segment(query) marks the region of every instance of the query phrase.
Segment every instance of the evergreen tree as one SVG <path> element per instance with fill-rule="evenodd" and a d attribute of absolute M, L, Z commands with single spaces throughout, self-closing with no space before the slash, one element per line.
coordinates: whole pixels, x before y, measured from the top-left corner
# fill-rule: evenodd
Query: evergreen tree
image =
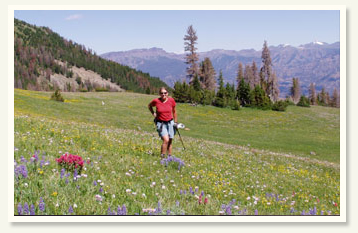
<path fill-rule="evenodd" d="M 300 98 L 299 103 L 298 101 L 297 106 L 306 107 L 310 107 L 310 103 L 309 98 L 305 97 L 307 96 L 302 95 Z"/>
<path fill-rule="evenodd" d="M 237 97 L 243 107 L 250 106 L 251 102 L 251 94 L 249 84 L 245 82 L 246 81 L 242 78 L 240 82 L 239 86 L 237 90 Z"/>
<path fill-rule="evenodd" d="M 338 92 L 336 88 L 335 87 L 333 92 L 332 99 L 332 107 L 336 107 L 339 108 L 340 106 L 340 98 Z"/>
<path fill-rule="evenodd" d="M 196 51 L 198 49 L 194 46 L 197 44 L 197 40 L 198 38 L 196 34 L 196 31 L 194 30 L 192 25 L 190 25 L 187 30 L 187 35 L 184 36 L 184 42 L 185 48 L 184 46 L 185 51 L 190 52 L 186 54 L 186 62 L 184 62 L 190 66 L 187 69 L 187 78 L 189 79 L 189 83 L 191 84 L 194 78 L 194 76 L 198 74 L 198 67 L 197 63 L 199 59 L 199 57 Z"/>
<path fill-rule="evenodd" d="M 254 79 L 254 85 L 251 87 L 250 85 L 251 90 L 252 88 L 253 90 L 256 85 L 260 85 L 260 78 L 257 66 L 255 61 L 253 61 L 252 64 L 252 72 Z"/>
<path fill-rule="evenodd" d="M 272 69 L 272 62 L 269 49 L 267 43 L 266 39 L 263 46 L 261 60 L 262 58 L 262 66 L 260 70 L 260 79 L 261 87 L 266 93 L 267 95 L 271 94 L 269 92 L 271 83 Z"/>
<path fill-rule="evenodd" d="M 221 69 L 220 72 L 218 80 L 219 86 L 218 90 L 216 94 L 215 103 L 216 106 L 221 107 L 226 107 L 226 101 L 225 96 L 226 96 L 223 77 Z"/>
<path fill-rule="evenodd" d="M 194 90 L 197 91 L 201 91 L 202 87 L 201 89 L 201 85 L 197 75 L 194 75 L 194 78 L 192 84 Z"/>
<path fill-rule="evenodd" d="M 215 78 L 216 74 L 215 70 L 210 59 L 206 57 L 202 63 L 200 65 L 200 81 L 203 89 L 212 91 L 215 90 L 216 85 L 216 81 Z"/>
<path fill-rule="evenodd" d="M 330 102 L 326 100 L 329 100 L 329 96 L 327 92 L 325 91 L 325 87 L 322 87 L 321 91 L 318 95 L 318 103 L 323 106 L 327 106 L 329 103 Z"/>
<path fill-rule="evenodd" d="M 265 91 L 258 85 L 256 85 L 254 89 L 251 93 L 251 99 L 252 103 L 251 105 L 252 107 L 256 107 L 260 109 L 267 110 L 271 109 L 271 102 Z"/>
<path fill-rule="evenodd" d="M 253 89 L 255 85 L 254 83 L 254 79 L 253 70 L 251 66 L 250 65 L 246 65 L 245 68 L 244 74 L 244 78 L 245 82 L 249 84 L 251 90 L 252 89 Z"/>
<path fill-rule="evenodd" d="M 272 88 L 270 92 L 270 96 L 273 98 L 271 98 L 273 102 L 275 102 L 279 100 L 279 94 L 280 92 L 278 84 L 278 80 L 275 71 L 272 76 L 272 86 L 271 86 Z"/>
<path fill-rule="evenodd" d="M 316 105 L 317 103 L 317 97 L 315 88 L 315 84 L 313 83 L 311 83 L 309 89 L 309 100 L 311 105 Z"/>
<path fill-rule="evenodd" d="M 240 62 L 238 66 L 238 70 L 237 81 L 237 86 L 239 87 L 241 80 L 242 79 L 244 79 L 244 75 L 243 64 Z"/>
<path fill-rule="evenodd" d="M 293 78 L 292 81 L 292 87 L 290 89 L 290 93 L 293 101 L 296 105 L 299 101 L 301 96 L 301 90 L 299 82 L 299 79 L 297 78 Z"/>

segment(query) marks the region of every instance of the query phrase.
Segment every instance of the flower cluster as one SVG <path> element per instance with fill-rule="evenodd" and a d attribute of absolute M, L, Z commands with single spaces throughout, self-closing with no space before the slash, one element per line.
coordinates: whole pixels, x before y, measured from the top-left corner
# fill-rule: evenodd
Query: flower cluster
<path fill-rule="evenodd" d="M 184 163 L 181 159 L 174 156 L 170 156 L 167 158 L 165 158 L 161 160 L 161 164 L 167 166 L 168 166 L 168 164 L 173 162 L 174 163 L 178 163 L 178 170 L 182 169 L 180 168 L 186 165 Z"/>
<path fill-rule="evenodd" d="M 80 172 L 84 164 L 84 162 L 81 156 L 69 154 L 67 153 L 61 156 L 61 157 L 56 159 L 56 162 L 60 165 L 64 167 L 69 170 L 73 170 L 79 168 Z"/>

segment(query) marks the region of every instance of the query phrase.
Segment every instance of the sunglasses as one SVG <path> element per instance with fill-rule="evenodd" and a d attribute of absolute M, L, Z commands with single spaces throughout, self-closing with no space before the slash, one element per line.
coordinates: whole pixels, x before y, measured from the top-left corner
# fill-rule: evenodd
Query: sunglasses
<path fill-rule="evenodd" d="M 169 92 L 162 92 L 159 94 L 167 94 Z"/>

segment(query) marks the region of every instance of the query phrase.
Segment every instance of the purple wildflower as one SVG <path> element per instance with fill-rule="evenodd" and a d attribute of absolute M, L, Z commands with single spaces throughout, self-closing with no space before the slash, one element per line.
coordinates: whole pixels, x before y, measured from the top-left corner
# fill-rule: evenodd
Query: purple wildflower
<path fill-rule="evenodd" d="M 259 210 L 255 209 L 255 215 L 258 215 L 258 211 Z"/>
<path fill-rule="evenodd" d="M 77 169 L 74 170 L 74 175 L 73 176 L 75 181 L 77 179 L 77 175 L 78 175 Z"/>
<path fill-rule="evenodd" d="M 176 206 L 179 207 L 179 201 L 176 201 Z"/>
<path fill-rule="evenodd" d="M 183 193 L 182 189 L 181 191 L 180 189 L 180 195 L 184 194 Z"/>
<path fill-rule="evenodd" d="M 23 178 L 27 178 L 28 176 L 28 174 L 27 169 L 25 165 L 20 165 L 16 167 L 15 168 L 14 172 L 17 179 L 21 174 Z"/>
<path fill-rule="evenodd" d="M 204 191 L 202 191 L 201 194 L 201 196 L 204 196 Z"/>
<path fill-rule="evenodd" d="M 226 209 L 226 214 L 228 215 L 232 215 L 231 208 L 229 205 Z"/>
<path fill-rule="evenodd" d="M 22 212 L 22 206 L 20 202 L 17 207 L 18 215 L 22 215 L 23 210 Z"/>
<path fill-rule="evenodd" d="M 62 167 L 61 174 L 60 178 L 62 179 L 64 177 L 65 173 L 65 169 L 63 168 Z"/>
<path fill-rule="evenodd" d="M 27 163 L 27 161 L 22 155 L 20 160 L 21 162 L 22 163 Z"/>
<path fill-rule="evenodd" d="M 170 210 L 167 210 L 166 215 L 170 215 Z"/>
<path fill-rule="evenodd" d="M 25 165 L 20 166 L 21 168 L 21 173 L 23 177 L 23 178 L 27 178 L 28 174 L 27 169 Z"/>
<path fill-rule="evenodd" d="M 99 190 L 100 193 L 104 192 L 103 191 L 102 186 Z"/>
<path fill-rule="evenodd" d="M 198 192 L 198 188 L 195 188 L 195 192 Z"/>
<path fill-rule="evenodd" d="M 112 215 L 112 212 L 110 207 L 108 207 L 107 214 L 108 215 Z"/>
<path fill-rule="evenodd" d="M 122 213 L 123 215 L 127 215 L 127 209 L 125 205 L 123 203 L 122 209 Z"/>
<path fill-rule="evenodd" d="M 40 161 L 40 168 L 42 168 L 45 163 L 44 158 Z"/>
<path fill-rule="evenodd" d="M 161 204 L 159 201 L 158 204 L 157 208 L 155 212 L 159 214 L 162 212 L 161 205 Z"/>
<path fill-rule="evenodd" d="M 68 211 L 71 215 L 73 212 L 73 208 L 70 204 L 70 206 L 68 210 Z"/>
<path fill-rule="evenodd" d="M 190 193 L 193 194 L 194 194 L 192 187 L 190 187 Z"/>
<path fill-rule="evenodd" d="M 35 208 L 33 204 L 31 204 L 30 213 L 30 215 L 35 215 Z"/>
<path fill-rule="evenodd" d="M 26 215 L 28 215 L 30 213 L 28 204 L 27 201 L 24 205 L 23 213 Z"/>
<path fill-rule="evenodd" d="M 67 177 L 65 183 L 68 184 L 69 183 L 69 179 Z"/>
<path fill-rule="evenodd" d="M 43 197 L 40 197 L 39 208 L 40 211 L 44 212 L 45 210 L 45 204 L 43 199 L 41 198 Z"/>
<path fill-rule="evenodd" d="M 97 182 L 95 180 L 93 183 L 94 186 L 97 186 Z"/>
<path fill-rule="evenodd" d="M 118 206 L 117 211 L 117 215 L 122 215 L 122 211 L 120 206 Z"/>

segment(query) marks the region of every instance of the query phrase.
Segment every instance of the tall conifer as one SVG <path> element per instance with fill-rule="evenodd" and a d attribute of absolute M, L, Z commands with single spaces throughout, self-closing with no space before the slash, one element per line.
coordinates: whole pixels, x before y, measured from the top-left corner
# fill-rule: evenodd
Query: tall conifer
<path fill-rule="evenodd" d="M 189 80 L 190 85 L 193 81 L 194 76 L 198 74 L 198 67 L 197 63 L 199 59 L 199 57 L 196 51 L 197 50 L 196 46 L 198 37 L 197 38 L 196 32 L 193 27 L 194 26 L 190 25 L 187 30 L 187 35 L 184 36 L 184 43 L 185 47 L 184 48 L 186 52 L 188 52 L 186 55 L 186 62 L 184 62 L 190 66 L 187 69 L 187 77 Z"/>

